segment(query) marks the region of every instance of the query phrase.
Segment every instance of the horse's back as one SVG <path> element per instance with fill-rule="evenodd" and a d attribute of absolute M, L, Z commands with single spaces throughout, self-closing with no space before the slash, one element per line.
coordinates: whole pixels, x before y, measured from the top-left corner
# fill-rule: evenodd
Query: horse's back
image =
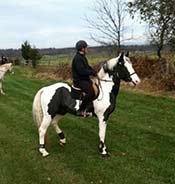
<path fill-rule="evenodd" d="M 49 100 L 53 97 L 56 92 L 57 91 L 62 88 L 64 88 L 68 90 L 69 92 L 71 89 L 69 85 L 65 83 L 60 82 L 58 83 L 57 83 L 44 87 L 41 89 L 42 91 L 41 101 L 43 99 L 46 103 L 48 99 Z"/>

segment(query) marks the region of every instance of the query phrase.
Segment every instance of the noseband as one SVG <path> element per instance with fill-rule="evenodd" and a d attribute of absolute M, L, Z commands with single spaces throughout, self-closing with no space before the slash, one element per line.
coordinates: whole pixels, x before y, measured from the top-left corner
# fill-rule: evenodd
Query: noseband
<path fill-rule="evenodd" d="M 129 77 L 131 81 L 134 85 L 135 87 L 136 85 L 136 84 L 131 78 L 132 75 L 136 74 L 136 72 L 133 72 L 133 73 L 129 75 Z"/>

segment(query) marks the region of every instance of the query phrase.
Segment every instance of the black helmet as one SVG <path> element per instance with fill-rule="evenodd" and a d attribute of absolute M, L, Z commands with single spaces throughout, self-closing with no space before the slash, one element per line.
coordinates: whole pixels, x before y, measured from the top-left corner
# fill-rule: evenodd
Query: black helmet
<path fill-rule="evenodd" d="M 77 42 L 75 47 L 79 52 L 82 48 L 86 48 L 88 46 L 86 42 L 87 41 L 81 40 Z"/>

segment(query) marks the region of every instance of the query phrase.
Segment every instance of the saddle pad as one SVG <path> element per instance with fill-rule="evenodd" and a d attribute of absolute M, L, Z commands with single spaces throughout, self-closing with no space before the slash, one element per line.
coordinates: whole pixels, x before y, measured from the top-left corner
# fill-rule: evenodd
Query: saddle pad
<path fill-rule="evenodd" d="M 72 98 L 80 100 L 83 98 L 83 93 L 80 88 L 77 88 L 73 86 L 71 86 L 71 94 Z"/>

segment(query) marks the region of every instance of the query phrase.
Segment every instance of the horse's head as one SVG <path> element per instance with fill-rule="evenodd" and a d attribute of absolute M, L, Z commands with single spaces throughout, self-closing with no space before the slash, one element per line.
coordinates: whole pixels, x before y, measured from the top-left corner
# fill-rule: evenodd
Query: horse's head
<path fill-rule="evenodd" d="M 104 71 L 110 73 L 108 74 L 113 75 L 114 79 L 119 79 L 123 80 L 127 82 L 130 82 L 131 85 L 136 85 L 140 83 L 140 80 L 134 69 L 130 60 L 128 56 L 129 56 L 128 52 L 125 56 L 124 53 L 122 53 L 116 58 L 114 58 L 106 62 L 103 67 Z"/>

